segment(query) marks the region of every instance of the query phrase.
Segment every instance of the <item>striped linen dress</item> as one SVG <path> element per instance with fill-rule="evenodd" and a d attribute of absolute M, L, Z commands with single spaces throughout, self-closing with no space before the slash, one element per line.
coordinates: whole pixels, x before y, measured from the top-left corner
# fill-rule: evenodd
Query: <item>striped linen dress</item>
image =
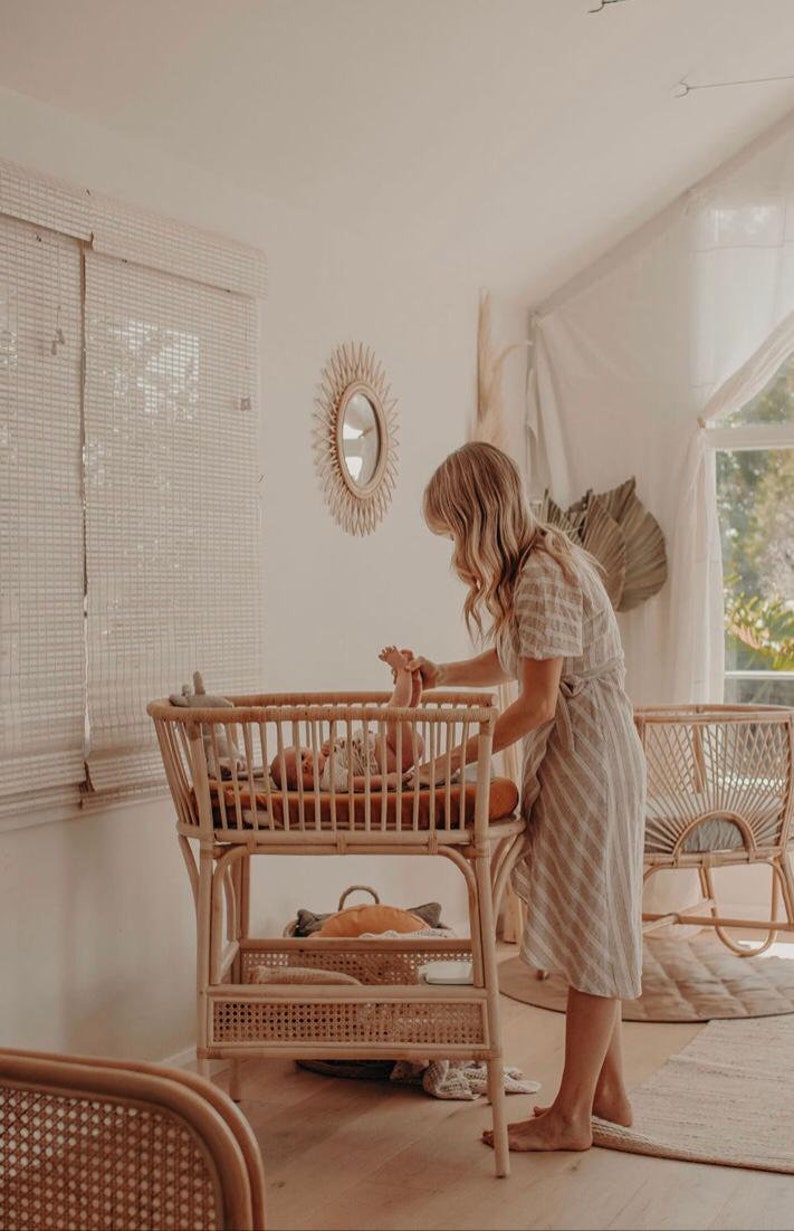
<path fill-rule="evenodd" d="M 522 808 L 528 822 L 526 848 L 513 873 L 513 887 L 529 908 L 520 954 L 529 965 L 562 974 L 573 988 L 593 995 L 631 999 L 640 995 L 642 956 L 641 911 L 645 777 L 644 756 L 633 721 L 632 705 L 624 689 L 625 670 L 618 626 L 611 603 L 595 570 L 577 562 L 578 581 L 568 580 L 556 560 L 538 548 L 527 559 L 515 590 L 514 613 L 496 640 L 502 669 L 518 679 L 520 659 L 564 659 L 555 719 L 527 735 L 524 745 Z"/>

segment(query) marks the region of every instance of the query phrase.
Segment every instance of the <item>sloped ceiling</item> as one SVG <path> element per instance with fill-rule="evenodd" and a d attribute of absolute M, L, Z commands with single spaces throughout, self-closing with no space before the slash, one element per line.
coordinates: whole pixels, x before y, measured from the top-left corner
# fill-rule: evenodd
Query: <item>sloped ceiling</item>
<path fill-rule="evenodd" d="M 794 80 L 700 90 L 675 99 L 675 85 L 684 75 L 692 85 L 794 75 L 794 4 L 789 0 L 611 0 L 593 14 L 602 0 L 133 0 L 0 0 L 0 85 L 86 118 L 264 194 L 321 214 L 328 224 L 448 259 L 458 253 L 479 281 L 534 302 L 794 107 Z"/>

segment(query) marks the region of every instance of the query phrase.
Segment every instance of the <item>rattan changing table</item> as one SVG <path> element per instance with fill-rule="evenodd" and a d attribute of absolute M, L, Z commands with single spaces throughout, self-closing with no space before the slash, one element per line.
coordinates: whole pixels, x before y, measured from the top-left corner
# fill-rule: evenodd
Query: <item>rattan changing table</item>
<path fill-rule="evenodd" d="M 211 1059 L 277 1056 L 298 1059 L 480 1059 L 487 1063 L 495 1136 L 496 1174 L 509 1172 L 494 923 L 504 886 L 523 844 L 524 821 L 516 815 L 517 791 L 514 784 L 491 778 L 492 733 L 497 711 L 490 695 L 432 692 L 416 708 L 387 709 L 387 693 L 278 694 L 230 697 L 234 708 L 186 709 L 161 700 L 150 704 L 177 818 L 177 831 L 195 902 L 197 926 L 197 1055 L 203 1069 Z M 250 935 L 251 857 L 301 854 L 311 856 L 348 853 L 388 855 L 437 855 L 451 860 L 466 881 L 470 928 L 469 938 L 403 937 L 396 939 L 257 937 Z M 409 727 L 441 769 L 436 787 L 413 791 L 400 783 L 390 791 L 375 790 L 368 777 L 363 790 L 310 787 L 277 787 L 267 768 L 291 744 L 316 749 L 342 735 L 351 740 L 356 731 L 382 741 L 387 717 Z M 434 986 L 418 981 L 418 967 L 431 960 L 470 958 L 474 969 L 472 985 Z M 254 968 L 265 966 L 270 976 L 294 966 L 339 971 L 359 981 L 330 985 L 251 981 Z M 450 750 L 473 735 L 479 740 L 473 779 L 461 783 L 451 771 Z"/>

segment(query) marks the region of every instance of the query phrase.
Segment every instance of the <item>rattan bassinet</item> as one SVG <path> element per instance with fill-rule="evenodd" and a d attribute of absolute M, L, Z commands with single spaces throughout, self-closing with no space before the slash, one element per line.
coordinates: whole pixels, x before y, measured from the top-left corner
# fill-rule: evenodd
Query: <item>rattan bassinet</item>
<path fill-rule="evenodd" d="M 648 776 L 644 865 L 646 881 L 661 870 L 694 869 L 698 874 L 703 898 L 690 907 L 667 914 L 646 912 L 643 917 L 647 930 L 673 923 L 713 927 L 723 943 L 742 957 L 760 953 L 771 945 L 779 932 L 794 932 L 794 879 L 789 858 L 794 800 L 794 710 L 784 707 L 737 705 L 680 705 L 636 709 L 635 719 L 646 756 Z M 715 868 L 768 864 L 772 876 L 771 908 L 768 920 L 721 915 L 714 877 Z M 763 932 L 760 941 L 741 943 L 727 932 L 730 927 Z M 781 902 L 785 918 L 779 918 Z"/>

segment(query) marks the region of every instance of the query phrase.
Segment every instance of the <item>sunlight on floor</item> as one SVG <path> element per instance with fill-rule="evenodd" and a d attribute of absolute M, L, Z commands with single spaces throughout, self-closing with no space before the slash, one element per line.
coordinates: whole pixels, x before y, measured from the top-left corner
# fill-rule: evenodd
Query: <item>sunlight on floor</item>
<path fill-rule="evenodd" d="M 764 953 L 757 955 L 759 958 L 776 957 L 785 959 L 794 960 L 794 941 L 788 942 L 774 942 Z M 751 948 L 755 942 L 749 941 L 739 941 L 739 946 L 744 947 Z"/>

